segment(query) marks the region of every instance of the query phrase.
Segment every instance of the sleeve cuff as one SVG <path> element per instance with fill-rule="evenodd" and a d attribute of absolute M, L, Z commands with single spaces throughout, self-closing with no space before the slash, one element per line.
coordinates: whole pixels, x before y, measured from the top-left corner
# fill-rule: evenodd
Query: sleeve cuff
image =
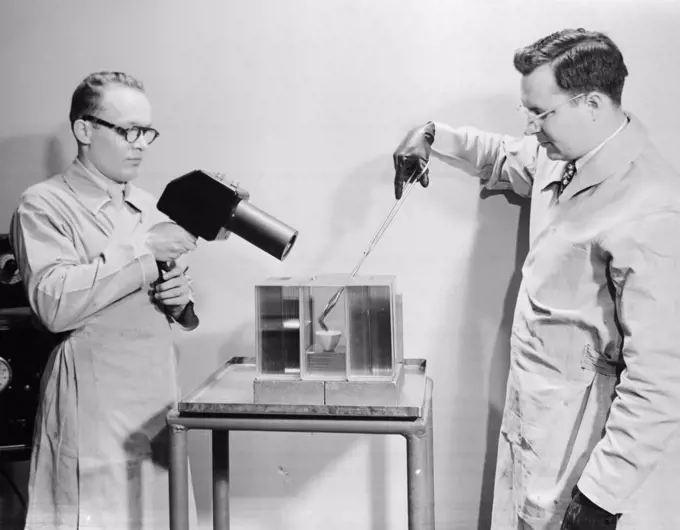
<path fill-rule="evenodd" d="M 431 150 L 432 155 L 443 162 L 472 176 L 477 176 L 479 172 L 474 160 L 469 160 L 465 149 L 466 135 L 464 128 L 454 128 L 444 123 L 438 122 L 433 122 L 436 132 L 434 141 Z"/>
<path fill-rule="evenodd" d="M 156 281 L 159 277 L 159 273 L 158 266 L 155 260 L 151 254 L 144 254 L 138 258 L 142 271 L 142 277 L 143 285 L 148 285 Z"/>
<path fill-rule="evenodd" d="M 590 477 L 584 474 L 577 483 L 578 489 L 590 500 L 595 504 L 604 510 L 612 514 L 620 514 L 623 510 L 624 502 L 615 498 L 603 491 L 601 487 Z"/>
<path fill-rule="evenodd" d="M 142 276 L 142 285 L 148 285 L 159 279 L 159 272 L 157 264 L 152 253 L 145 243 L 141 238 L 137 237 L 132 239 L 132 245 L 134 254 L 141 266 Z"/>

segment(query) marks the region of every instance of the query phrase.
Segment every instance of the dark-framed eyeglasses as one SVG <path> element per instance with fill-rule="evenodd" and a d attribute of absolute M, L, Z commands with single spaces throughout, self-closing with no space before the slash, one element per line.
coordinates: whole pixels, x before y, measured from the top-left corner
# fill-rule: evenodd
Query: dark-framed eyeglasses
<path fill-rule="evenodd" d="M 101 125 L 115 131 L 129 143 L 134 143 L 142 136 L 147 144 L 151 144 L 161 134 L 154 128 L 140 126 L 122 127 L 111 123 L 107 121 L 91 115 L 85 115 L 80 118 Z"/>

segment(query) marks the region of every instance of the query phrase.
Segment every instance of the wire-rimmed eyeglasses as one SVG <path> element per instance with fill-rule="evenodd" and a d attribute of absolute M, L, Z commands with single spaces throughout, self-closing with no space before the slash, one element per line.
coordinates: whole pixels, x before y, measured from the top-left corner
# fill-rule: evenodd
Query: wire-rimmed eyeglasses
<path fill-rule="evenodd" d="M 138 140 L 142 135 L 147 145 L 152 143 L 161 134 L 155 129 L 150 127 L 136 126 L 127 127 L 127 128 L 119 126 L 97 117 L 90 115 L 84 115 L 81 119 L 93 122 L 108 128 L 116 132 L 128 142 L 132 144 Z"/>
<path fill-rule="evenodd" d="M 527 108 L 521 103 L 518 105 L 517 110 L 523 112 L 526 116 L 527 122 L 527 126 L 539 127 L 540 122 L 556 112 L 561 107 L 581 97 L 586 95 L 586 93 L 580 93 L 550 109 L 539 114 L 537 114 Z"/>

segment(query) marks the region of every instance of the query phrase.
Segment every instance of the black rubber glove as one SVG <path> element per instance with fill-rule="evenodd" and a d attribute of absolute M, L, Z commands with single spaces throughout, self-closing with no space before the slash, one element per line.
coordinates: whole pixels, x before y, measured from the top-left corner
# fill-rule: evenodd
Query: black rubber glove
<path fill-rule="evenodd" d="M 419 177 L 421 172 L 429 160 L 431 148 L 435 135 L 435 126 L 433 122 L 428 123 L 410 130 L 394 152 L 393 156 L 395 171 L 394 186 L 396 200 L 401 198 L 404 185 L 408 181 Z M 420 180 L 421 185 L 426 188 L 429 184 L 429 168 L 423 174 Z"/>
<path fill-rule="evenodd" d="M 591 501 L 575 486 L 572 492 L 572 500 L 568 506 L 562 522 L 561 530 L 615 530 L 619 516 L 608 512 L 596 505 Z"/>

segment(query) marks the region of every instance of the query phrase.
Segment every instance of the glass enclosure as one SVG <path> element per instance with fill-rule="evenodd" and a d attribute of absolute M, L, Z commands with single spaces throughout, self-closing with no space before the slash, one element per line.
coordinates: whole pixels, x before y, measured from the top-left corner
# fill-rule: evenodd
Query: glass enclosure
<path fill-rule="evenodd" d="M 321 275 L 307 278 L 271 278 L 256 287 L 257 335 L 257 355 L 258 377 L 279 379 L 334 380 L 387 380 L 394 376 L 396 363 L 401 362 L 401 299 L 395 295 L 395 276 L 357 276 L 349 282 L 347 275 Z M 337 300 L 324 317 L 320 318 L 331 300 Z"/>
<path fill-rule="evenodd" d="M 258 313 L 257 328 L 257 370 L 263 375 L 270 375 L 282 377 L 296 377 L 300 375 L 300 290 L 293 287 L 271 285 L 256 287 L 256 309 Z"/>

